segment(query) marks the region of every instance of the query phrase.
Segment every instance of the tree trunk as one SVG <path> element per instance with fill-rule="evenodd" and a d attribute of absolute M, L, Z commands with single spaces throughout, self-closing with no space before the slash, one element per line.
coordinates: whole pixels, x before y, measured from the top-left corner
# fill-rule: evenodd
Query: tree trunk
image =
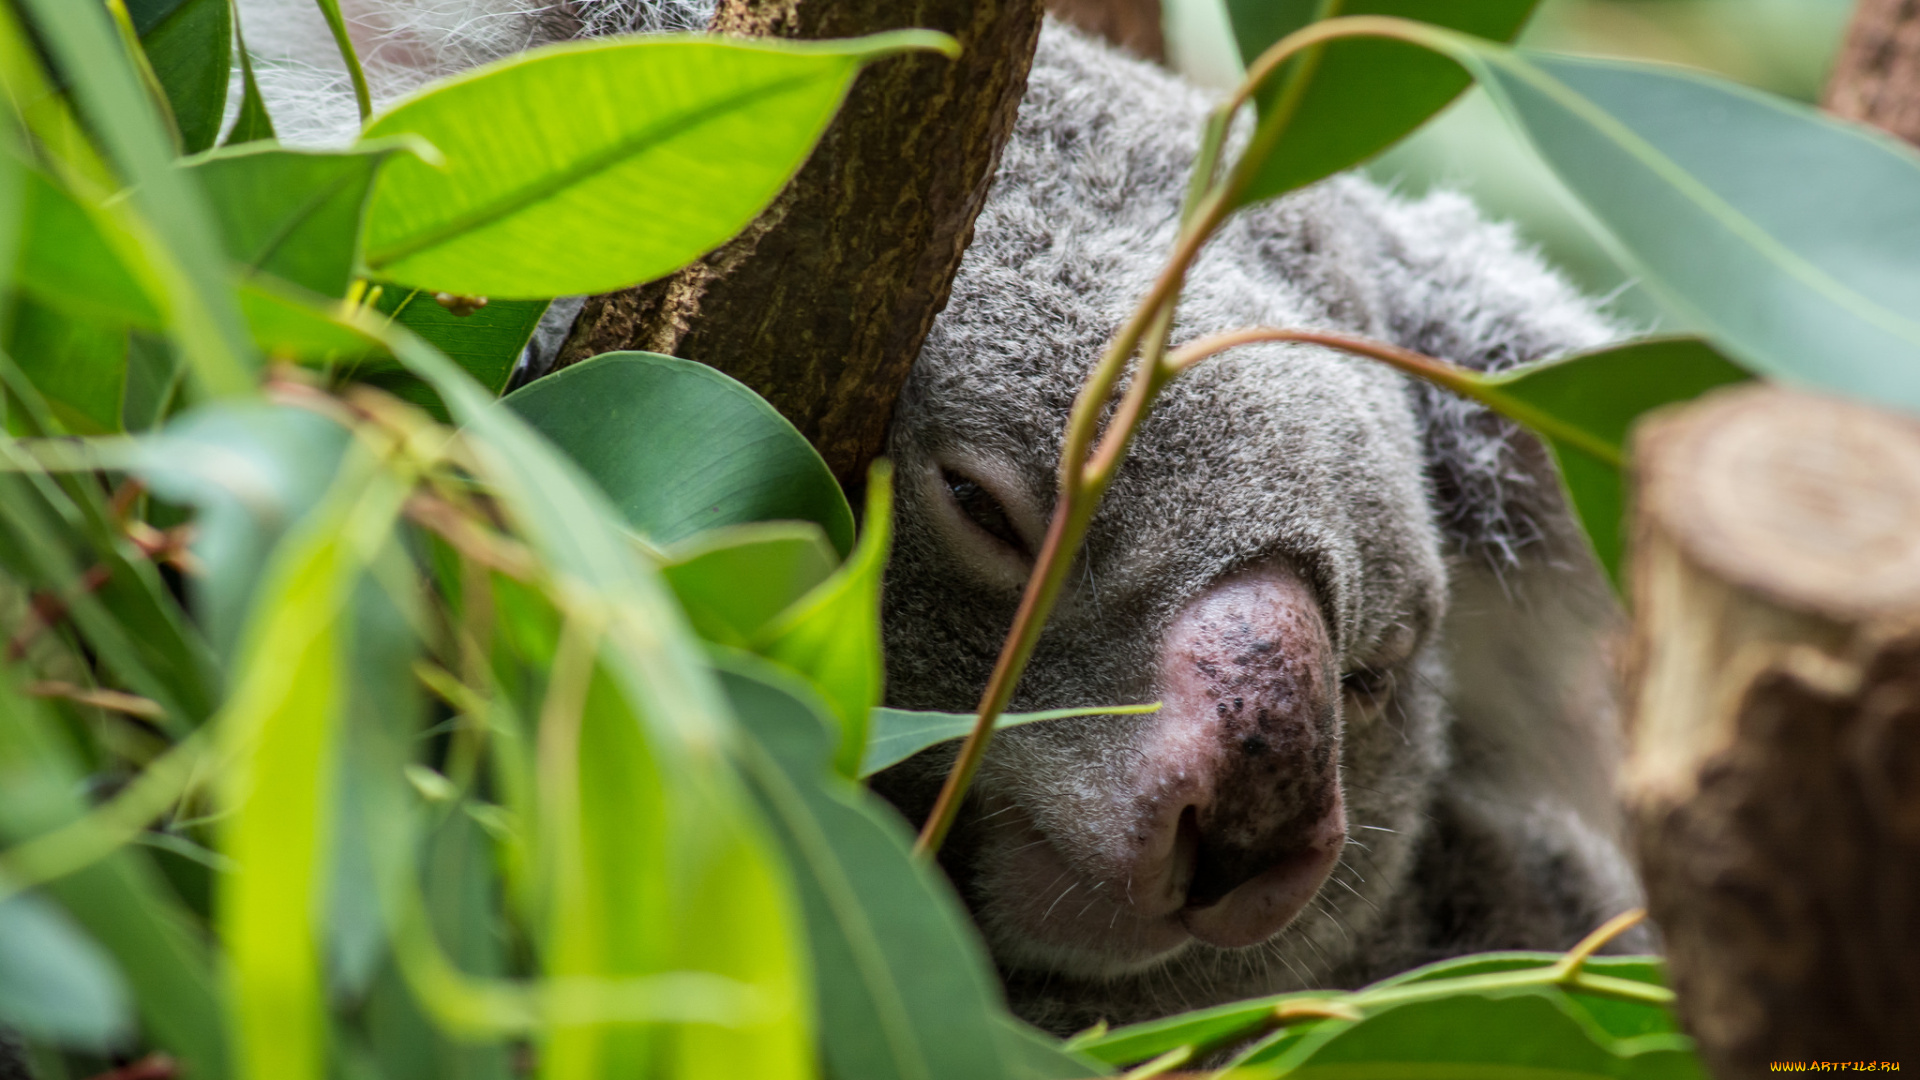
<path fill-rule="evenodd" d="M 718 32 L 808 39 L 842 37 L 901 27 L 928 27 L 952 33 L 965 49 L 957 62 L 933 55 L 902 56 L 879 62 L 863 73 L 811 159 L 764 215 L 735 240 L 665 280 L 589 299 L 558 359 L 561 365 L 614 349 L 646 349 L 710 363 L 760 392 L 811 440 L 849 491 L 861 488 L 867 466 L 880 452 L 895 396 L 949 290 L 1021 100 L 1041 21 L 1041 0 L 722 0 L 712 26 Z"/>
<path fill-rule="evenodd" d="M 1649 420 L 1635 438 L 1633 749 L 1624 778 L 1653 916 L 1662 928 L 1682 1019 L 1719 1080 L 1764 1075 L 1771 1061 L 1920 1062 L 1920 423 L 1868 407 L 1774 387 L 1742 387 Z"/>
<path fill-rule="evenodd" d="M 1047 0 L 1047 7 L 1055 16 L 1147 59 L 1164 63 L 1166 50 L 1161 0 Z"/>
<path fill-rule="evenodd" d="M 1860 0 L 1825 95 L 1825 106 L 1840 116 L 1878 126 L 1908 141 L 1920 143 L 1920 0 Z"/>

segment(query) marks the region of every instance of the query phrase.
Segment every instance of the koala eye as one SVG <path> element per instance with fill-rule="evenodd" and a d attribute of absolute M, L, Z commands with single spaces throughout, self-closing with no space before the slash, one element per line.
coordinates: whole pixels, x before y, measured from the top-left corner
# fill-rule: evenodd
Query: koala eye
<path fill-rule="evenodd" d="M 1378 717 L 1393 696 L 1394 678 L 1392 671 L 1369 668 L 1358 668 L 1342 676 L 1341 683 L 1347 722 L 1351 724 L 1366 724 Z"/>
<path fill-rule="evenodd" d="M 941 476 L 951 498 L 964 515 L 977 527 L 1022 555 L 1031 556 L 1026 543 L 1012 523 L 1011 517 L 998 499 L 981 484 L 962 474 L 943 468 Z"/>

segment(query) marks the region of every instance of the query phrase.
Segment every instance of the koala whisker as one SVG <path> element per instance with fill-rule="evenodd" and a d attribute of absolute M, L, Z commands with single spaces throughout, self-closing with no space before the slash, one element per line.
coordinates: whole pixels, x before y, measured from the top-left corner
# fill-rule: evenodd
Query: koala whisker
<path fill-rule="evenodd" d="M 1052 912 L 1064 898 L 1077 888 L 1080 883 L 1077 880 L 1069 885 L 1067 889 L 1062 892 L 1049 907 L 1042 917 L 1041 921 L 1044 922 L 1050 916 Z"/>
<path fill-rule="evenodd" d="M 1378 831 L 1398 835 L 1398 830 L 1386 827 L 1367 825 L 1359 825 L 1355 827 L 1374 831 Z"/>

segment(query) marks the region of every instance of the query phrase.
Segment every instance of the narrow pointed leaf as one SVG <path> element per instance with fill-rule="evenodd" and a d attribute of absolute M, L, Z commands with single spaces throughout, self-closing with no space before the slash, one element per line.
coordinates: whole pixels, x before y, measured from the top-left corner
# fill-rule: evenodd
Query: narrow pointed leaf
<path fill-rule="evenodd" d="M 972 729 L 976 718 L 971 714 L 905 710 L 881 707 L 871 711 L 867 746 L 860 765 L 859 776 L 869 776 L 939 743 L 964 738 Z M 1031 723 L 1070 718 L 1107 715 L 1136 715 L 1157 711 L 1159 703 L 1143 705 L 1069 708 L 1025 713 L 1002 713 L 995 722 L 995 731 Z"/>
<path fill-rule="evenodd" d="M 186 152 L 194 154 L 211 146 L 217 137 L 223 119 L 229 81 L 232 32 L 230 0 L 128 0 L 128 8 L 152 68 L 164 88 Z"/>

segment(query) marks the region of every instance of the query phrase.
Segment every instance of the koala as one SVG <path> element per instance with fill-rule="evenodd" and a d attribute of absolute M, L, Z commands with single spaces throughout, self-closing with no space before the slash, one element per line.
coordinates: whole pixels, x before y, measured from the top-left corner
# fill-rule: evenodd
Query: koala
<path fill-rule="evenodd" d="M 1638 899 L 1611 790 L 1619 744 L 1611 651 L 1620 617 L 1538 442 L 1481 409 L 1364 359 L 1302 345 L 1263 345 L 1209 359 L 1166 389 L 1108 493 L 1012 704 L 1019 709 L 1161 701 L 1159 712 L 1026 725 L 997 735 L 941 860 L 999 967 L 1015 1012 L 1058 1034 L 1295 988 L 1356 986 L 1424 962 L 1485 948 L 1562 948 Z M 1077 388 L 1164 263 L 1211 96 L 1161 69 L 1052 21 L 1043 30 L 1018 120 L 959 274 L 899 397 L 888 442 L 897 477 L 897 539 L 883 590 L 888 702 L 898 707 L 970 711 L 985 683 L 1051 513 L 1062 435 Z M 1258 323 L 1365 335 L 1488 371 L 1603 344 L 1621 330 L 1516 237 L 1454 193 L 1407 200 L 1357 175 L 1341 175 L 1235 216 L 1192 267 L 1173 340 Z M 704 26 L 712 0 L 347 0 L 376 91 L 385 98 L 470 64 L 559 37 Z M 352 131 L 352 103 L 310 0 L 241 0 L 243 18 L 282 137 L 314 142 Z M 913 822 L 923 819 L 958 747 L 948 743 L 880 774 L 872 786 Z"/>

